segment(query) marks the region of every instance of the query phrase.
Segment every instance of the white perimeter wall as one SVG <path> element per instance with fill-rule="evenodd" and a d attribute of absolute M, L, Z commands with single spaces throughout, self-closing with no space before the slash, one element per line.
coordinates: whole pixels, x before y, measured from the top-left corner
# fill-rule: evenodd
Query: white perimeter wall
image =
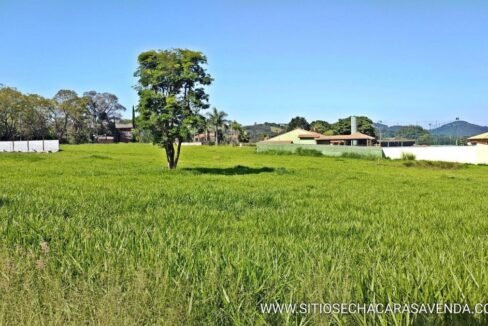
<path fill-rule="evenodd" d="M 184 146 L 202 146 L 202 142 L 182 142 L 181 145 Z"/>
<path fill-rule="evenodd" d="M 59 140 L 31 140 L 29 141 L 0 141 L 0 152 L 59 152 Z"/>
<path fill-rule="evenodd" d="M 385 157 L 392 159 L 400 159 L 403 153 L 409 153 L 414 154 L 417 160 L 440 161 L 463 163 L 480 164 L 488 164 L 488 145 L 482 145 L 481 144 L 474 146 L 441 146 L 411 147 L 386 147 L 382 149 Z"/>

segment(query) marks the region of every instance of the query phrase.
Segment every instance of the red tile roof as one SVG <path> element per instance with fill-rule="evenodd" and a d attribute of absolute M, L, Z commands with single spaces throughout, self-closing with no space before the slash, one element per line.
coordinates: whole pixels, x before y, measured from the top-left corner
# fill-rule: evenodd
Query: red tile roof
<path fill-rule="evenodd" d="M 301 138 L 319 138 L 324 135 L 322 135 L 322 134 L 314 132 L 309 132 L 305 134 L 299 134 L 298 137 Z"/>
<path fill-rule="evenodd" d="M 339 135 L 327 136 L 323 135 L 316 139 L 319 140 L 363 140 L 365 139 L 370 140 L 374 140 L 375 138 L 365 134 L 358 132 L 355 133 L 350 135 Z"/>

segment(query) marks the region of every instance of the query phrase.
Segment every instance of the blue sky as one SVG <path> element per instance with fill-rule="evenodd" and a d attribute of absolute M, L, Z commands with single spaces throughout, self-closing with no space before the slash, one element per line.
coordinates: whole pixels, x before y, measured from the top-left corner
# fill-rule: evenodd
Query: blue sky
<path fill-rule="evenodd" d="M 212 104 L 229 113 L 229 117 L 245 124 L 268 121 L 286 122 L 296 115 L 304 116 L 309 120 L 321 119 L 333 122 L 339 118 L 354 114 L 370 116 L 375 121 L 381 120 L 390 124 L 409 123 L 447 122 L 459 118 L 488 126 L 488 1 L 416 1 L 309 1 L 305 0 L 165 1 L 134 0 L 64 1 L 45 0 L 41 1 L 0 0 L 0 82 L 23 91 L 51 97 L 61 88 L 72 89 L 80 93 L 90 90 L 113 92 L 127 108 L 137 103 L 137 94 L 133 89 L 137 55 L 144 50 L 182 47 L 200 50 L 206 54 L 209 62 L 208 70 L 216 80 L 209 90 Z"/>

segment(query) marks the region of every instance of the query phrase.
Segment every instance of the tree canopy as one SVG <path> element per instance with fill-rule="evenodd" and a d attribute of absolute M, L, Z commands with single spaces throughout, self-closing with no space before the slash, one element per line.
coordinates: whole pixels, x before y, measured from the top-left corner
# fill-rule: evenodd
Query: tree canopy
<path fill-rule="evenodd" d="M 204 67 L 207 63 L 207 57 L 201 52 L 184 49 L 173 49 L 169 50 L 149 51 L 141 53 L 138 57 L 138 67 L 135 75 L 138 79 L 137 89 L 139 96 L 138 112 L 139 112 L 138 124 L 140 128 L 150 130 L 154 143 L 164 147 L 169 170 L 177 167 L 182 143 L 188 132 L 197 122 L 197 116 L 200 111 L 209 108 L 208 97 L 204 87 L 211 84 L 212 78 L 206 71 Z"/>
<path fill-rule="evenodd" d="M 310 123 L 310 130 L 318 133 L 323 134 L 327 132 L 327 131 L 331 129 L 331 125 L 327 122 L 322 120 L 316 120 Z"/>
<path fill-rule="evenodd" d="M 369 118 L 365 116 L 356 116 L 357 126 L 357 131 L 376 138 L 375 129 L 373 125 L 373 121 Z M 346 118 L 340 119 L 332 125 L 332 129 L 334 132 L 334 134 L 341 135 L 347 135 L 351 133 L 351 116 Z"/>
<path fill-rule="evenodd" d="M 91 112 L 91 100 L 88 95 L 80 96 L 74 91 L 63 89 L 57 92 L 51 100 L 36 94 L 24 94 L 13 88 L 0 86 L 0 140 L 7 140 L 24 139 L 28 140 L 39 139 L 58 139 L 63 142 L 79 143 L 93 141 L 93 135 L 100 134 L 93 131 L 93 126 L 97 126 L 100 115 L 95 118 Z M 102 93 L 101 97 L 108 99 L 110 114 L 104 114 L 105 124 L 109 124 L 109 119 L 119 119 L 121 111 L 126 109 L 119 104 L 116 96 L 109 93 Z M 105 134 L 115 136 L 115 129 L 103 130 Z M 101 94 L 93 91 L 85 94 Z"/>
<path fill-rule="evenodd" d="M 310 130 L 310 125 L 304 117 L 300 117 L 298 116 L 293 118 L 292 118 L 287 127 L 287 131 L 290 131 L 298 128 L 306 130 Z"/>
<path fill-rule="evenodd" d="M 227 118 L 228 114 L 223 111 L 219 111 L 214 107 L 211 112 L 208 112 L 207 115 L 208 124 L 214 129 L 215 137 L 215 144 L 218 145 L 219 143 L 219 138 L 222 138 L 222 135 L 220 133 L 221 129 L 223 129 L 227 128 L 227 124 L 228 122 Z"/>

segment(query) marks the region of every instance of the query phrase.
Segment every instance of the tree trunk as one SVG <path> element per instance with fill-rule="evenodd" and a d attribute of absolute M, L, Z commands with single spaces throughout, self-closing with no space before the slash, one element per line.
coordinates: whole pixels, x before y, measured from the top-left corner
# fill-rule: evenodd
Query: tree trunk
<path fill-rule="evenodd" d="M 170 141 L 166 141 L 164 147 L 165 145 L 166 156 L 168 165 L 168 169 L 174 169 L 176 168 L 175 159 L 175 152 L 173 143 Z"/>
<path fill-rule="evenodd" d="M 218 136 L 218 128 L 219 127 L 215 126 L 216 130 L 215 131 L 215 143 L 217 147 L 219 145 Z"/>
<path fill-rule="evenodd" d="M 174 168 L 176 168 L 179 160 L 181 149 L 182 140 L 178 138 L 177 141 L 178 141 L 177 148 L 176 157 L 174 161 Z"/>

